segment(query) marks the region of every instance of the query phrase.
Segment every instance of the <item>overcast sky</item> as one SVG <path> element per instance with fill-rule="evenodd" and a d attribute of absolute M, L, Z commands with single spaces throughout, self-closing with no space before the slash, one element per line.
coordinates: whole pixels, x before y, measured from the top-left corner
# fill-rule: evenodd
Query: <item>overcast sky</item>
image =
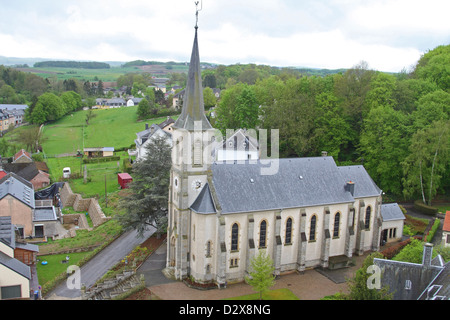
<path fill-rule="evenodd" d="M 370 68 L 382 71 L 399 72 L 404 68 L 408 69 L 417 62 L 421 55 L 439 45 L 450 44 L 450 0 L 444 0 L 363 0 L 203 0 L 202 9 L 199 13 L 199 42 L 201 61 L 221 64 L 252 63 L 279 66 L 294 66 L 320 68 L 349 68 L 363 60 L 367 62 Z M 195 0 L 7 0 L 0 0 L 0 56 L 15 57 L 33 57 L 76 60 L 103 61 L 129 61 L 133 60 L 188 61 L 191 53 L 195 21 Z"/>

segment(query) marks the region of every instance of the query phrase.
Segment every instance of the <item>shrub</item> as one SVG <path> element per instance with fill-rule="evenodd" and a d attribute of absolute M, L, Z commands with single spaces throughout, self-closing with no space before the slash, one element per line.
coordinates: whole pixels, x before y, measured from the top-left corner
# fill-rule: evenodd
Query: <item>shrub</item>
<path fill-rule="evenodd" d="M 440 220 L 436 218 L 430 230 L 426 236 L 425 239 L 426 242 L 430 242 L 432 241 L 437 230 L 440 226 Z"/>
<path fill-rule="evenodd" d="M 91 163 L 109 162 L 112 161 L 118 161 L 120 160 L 120 156 L 111 156 L 111 157 L 93 158 L 84 158 L 83 161 L 84 164 Z"/>
<path fill-rule="evenodd" d="M 426 205 L 420 200 L 416 200 L 414 203 L 414 208 L 420 212 L 429 215 L 434 215 L 438 212 L 438 208 Z"/>
<path fill-rule="evenodd" d="M 407 239 L 407 240 L 400 242 L 397 244 L 388 248 L 387 248 L 380 253 L 387 259 L 391 259 L 395 256 L 406 246 L 411 242 L 411 239 Z"/>

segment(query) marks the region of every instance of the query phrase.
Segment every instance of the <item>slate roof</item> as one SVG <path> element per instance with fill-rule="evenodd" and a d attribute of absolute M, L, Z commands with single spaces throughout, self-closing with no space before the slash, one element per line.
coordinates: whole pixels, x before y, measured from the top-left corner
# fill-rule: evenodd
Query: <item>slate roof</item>
<path fill-rule="evenodd" d="M 212 129 L 211 125 L 205 116 L 204 107 L 203 91 L 199 53 L 198 42 L 197 29 L 196 27 L 194 42 L 192 51 L 184 97 L 183 102 L 182 113 L 173 126 L 176 128 L 183 128 L 187 130 L 194 130 L 194 123 L 199 121 L 203 124 L 201 130 Z"/>
<path fill-rule="evenodd" d="M 444 268 L 432 282 L 428 286 L 422 293 L 417 300 L 446 300 L 450 299 L 450 283 L 449 285 L 450 277 L 450 262 L 444 265 Z"/>
<path fill-rule="evenodd" d="M 382 204 L 381 206 L 381 210 L 382 220 L 385 221 L 403 220 L 406 219 L 403 213 L 397 203 L 392 203 L 388 204 Z"/>
<path fill-rule="evenodd" d="M 5 266 L 28 279 L 31 279 L 31 274 L 30 267 L 26 265 L 20 261 L 14 258 L 12 258 L 0 251 L 0 264 L 4 265 Z"/>
<path fill-rule="evenodd" d="M 33 209 L 35 208 L 33 185 L 29 182 L 25 180 L 17 175 L 13 173 L 9 173 L 0 180 L 0 200 L 9 194 L 10 195 L 22 202 Z"/>
<path fill-rule="evenodd" d="M 424 246 L 423 260 L 422 264 L 374 258 L 374 264 L 381 268 L 381 285 L 388 287 L 393 296 L 393 300 L 415 300 L 420 298 L 433 282 L 437 281 L 446 287 L 441 293 L 449 292 L 449 278 L 444 276 L 448 273 L 448 264 L 444 267 L 443 258 L 439 255 L 431 261 L 432 245 L 426 243 Z M 427 263 L 425 251 L 431 250 L 427 258 L 431 260 Z"/>
<path fill-rule="evenodd" d="M 212 181 L 215 192 L 215 198 L 211 193 L 210 187 L 206 185 L 191 207 L 195 212 L 204 214 L 213 213 L 212 208 L 220 208 L 222 214 L 249 212 L 294 208 L 343 203 L 351 203 L 356 200 L 345 187 L 347 179 L 346 172 L 339 169 L 331 156 L 330 157 L 278 159 L 278 173 L 271 175 L 261 175 L 261 169 L 267 166 L 262 161 L 258 161 L 232 164 L 215 162 L 211 167 L 212 173 Z M 355 192 L 359 183 L 368 183 L 368 186 L 361 186 L 359 195 L 378 196 L 381 191 L 371 180 L 367 181 L 365 170 L 362 166 L 355 171 L 359 174 L 351 176 L 356 178 Z M 213 200 L 219 202 L 210 204 Z"/>
<path fill-rule="evenodd" d="M 8 172 L 12 172 L 23 178 L 28 181 L 30 181 L 39 174 L 39 171 L 37 167 L 36 163 L 32 162 L 30 163 L 10 163 L 3 165 L 4 169 Z"/>
<path fill-rule="evenodd" d="M 15 238 L 14 225 L 12 225 L 10 216 L 2 216 L 4 217 L 0 217 L 0 241 L 1 241 L 9 246 L 14 249 L 15 247 Z"/>
<path fill-rule="evenodd" d="M 197 198 L 191 206 L 191 209 L 195 212 L 205 214 L 211 214 L 216 213 L 216 209 L 213 201 L 208 183 L 206 183 L 202 190 L 200 192 Z"/>
<path fill-rule="evenodd" d="M 362 165 L 358 165 L 354 166 L 344 166 L 338 167 L 338 169 L 346 180 L 343 182 L 351 181 L 355 183 L 354 192 L 354 198 L 359 198 L 366 197 L 377 196 L 381 194 L 381 189 L 377 186 L 368 173 Z"/>

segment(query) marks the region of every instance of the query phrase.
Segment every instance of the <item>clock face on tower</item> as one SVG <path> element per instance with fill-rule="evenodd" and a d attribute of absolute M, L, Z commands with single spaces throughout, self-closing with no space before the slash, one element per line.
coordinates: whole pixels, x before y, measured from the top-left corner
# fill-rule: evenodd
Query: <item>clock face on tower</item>
<path fill-rule="evenodd" d="M 200 190 L 202 186 L 202 182 L 199 180 L 197 179 L 193 181 L 191 187 L 192 185 L 192 189 L 196 191 L 199 191 Z"/>

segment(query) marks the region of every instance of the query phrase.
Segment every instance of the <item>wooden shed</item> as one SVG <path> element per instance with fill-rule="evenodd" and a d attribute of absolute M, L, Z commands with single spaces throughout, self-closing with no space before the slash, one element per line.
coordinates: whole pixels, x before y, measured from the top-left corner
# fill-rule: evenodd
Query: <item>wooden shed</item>
<path fill-rule="evenodd" d="M 128 188 L 128 184 L 133 180 L 131 176 L 127 173 L 119 173 L 118 176 L 118 182 L 121 187 L 121 189 L 125 189 Z"/>

